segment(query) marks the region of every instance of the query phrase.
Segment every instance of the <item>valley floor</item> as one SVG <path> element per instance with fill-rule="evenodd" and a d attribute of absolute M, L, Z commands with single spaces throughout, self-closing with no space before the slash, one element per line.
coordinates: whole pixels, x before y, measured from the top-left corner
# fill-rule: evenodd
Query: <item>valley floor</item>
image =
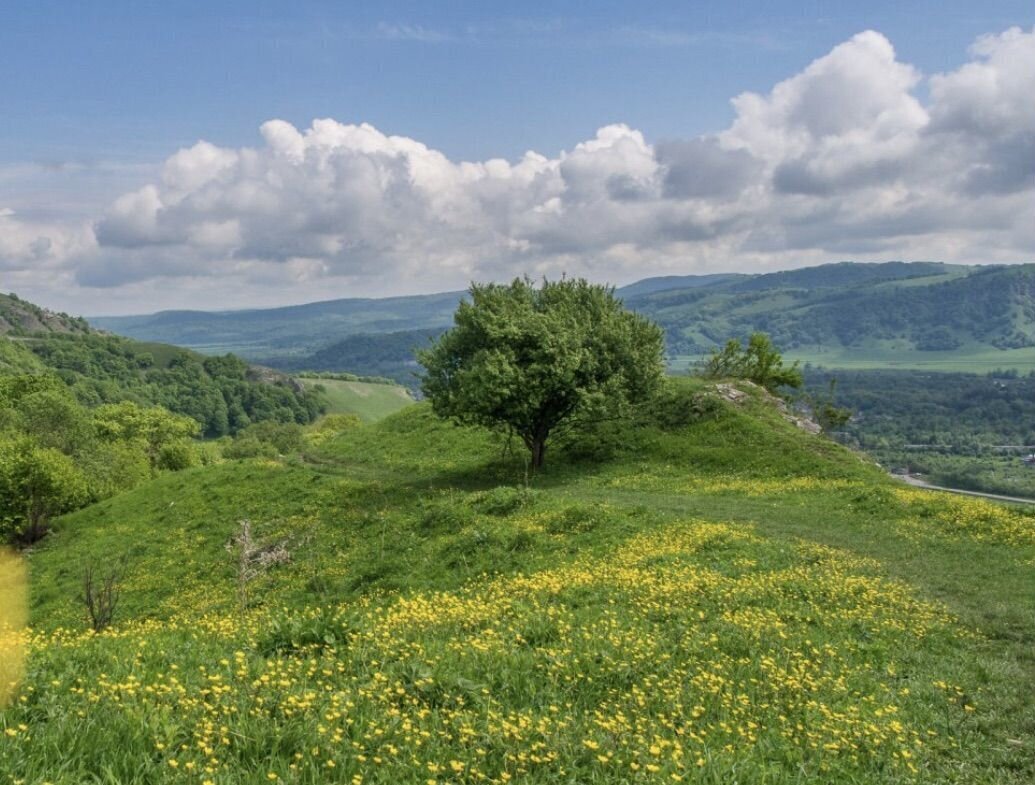
<path fill-rule="evenodd" d="M 1035 774 L 1035 519 L 1025 510 L 903 487 L 851 452 L 797 430 L 759 400 L 738 406 L 726 404 L 683 428 L 636 427 L 553 453 L 547 469 L 526 486 L 524 460 L 488 434 L 439 423 L 423 404 L 340 435 L 288 460 L 229 463 L 178 473 L 64 518 L 57 533 L 30 557 L 34 594 L 28 670 L 17 703 L 0 715 L 0 783 L 509 783 L 737 782 L 742 783 L 1031 783 Z M 107 563 L 126 557 L 123 603 L 115 626 L 99 634 L 85 632 L 75 597 L 83 563 Z M 265 545 L 283 545 L 291 559 L 242 583 L 224 546 L 245 517 Z"/>

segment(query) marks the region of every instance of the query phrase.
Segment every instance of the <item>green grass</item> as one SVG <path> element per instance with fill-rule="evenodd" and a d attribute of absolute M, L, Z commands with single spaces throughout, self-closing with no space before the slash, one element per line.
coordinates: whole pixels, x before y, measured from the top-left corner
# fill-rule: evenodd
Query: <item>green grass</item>
<path fill-rule="evenodd" d="M 57 534 L 31 554 L 33 635 L 29 672 L 20 702 L 0 716 L 0 782 L 271 782 L 458 783 L 462 782 L 1027 783 L 1035 779 L 1035 520 L 1022 512 L 975 500 L 903 489 L 855 454 L 795 429 L 759 398 L 725 405 L 678 431 L 623 426 L 577 449 L 553 448 L 546 470 L 525 487 L 524 459 L 492 435 L 439 422 L 423 404 L 311 447 L 302 460 L 227 463 L 164 476 L 149 485 L 61 519 Z M 84 632 L 76 596 L 84 563 L 108 564 L 127 558 L 119 624 L 99 636 Z M 265 543 L 285 541 L 292 559 L 255 578 L 240 597 L 226 543 L 244 517 Z"/>
<path fill-rule="evenodd" d="M 308 390 L 320 385 L 325 389 L 324 396 L 328 403 L 328 414 L 356 414 L 363 422 L 374 422 L 394 413 L 412 404 L 413 400 L 406 389 L 397 385 L 313 378 L 301 378 L 301 382 Z"/>

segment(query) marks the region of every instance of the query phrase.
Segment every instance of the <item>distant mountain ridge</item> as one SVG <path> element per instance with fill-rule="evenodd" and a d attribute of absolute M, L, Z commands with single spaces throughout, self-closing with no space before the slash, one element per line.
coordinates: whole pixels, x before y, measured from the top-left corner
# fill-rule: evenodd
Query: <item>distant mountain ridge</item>
<path fill-rule="evenodd" d="M 762 274 L 731 273 L 647 278 L 616 290 L 627 306 L 654 319 L 664 328 L 670 356 L 696 357 L 729 340 L 757 330 L 768 332 L 782 349 L 832 362 L 859 355 L 944 357 L 954 352 L 989 353 L 1030 348 L 1035 358 L 1035 265 L 964 266 L 934 262 L 837 263 Z M 413 379 L 412 349 L 447 328 L 463 291 L 379 299 L 350 298 L 279 308 L 216 313 L 165 312 L 149 316 L 92 319 L 94 325 L 140 339 L 178 343 L 206 353 L 229 351 L 285 369 L 340 370 Z"/>
<path fill-rule="evenodd" d="M 453 311 L 465 292 L 446 292 L 437 294 L 386 298 L 347 298 L 274 308 L 216 312 L 192 311 L 165 311 L 150 315 L 89 318 L 92 325 L 140 340 L 167 342 L 206 352 L 232 351 L 253 360 L 319 349 L 345 336 L 360 333 L 383 333 L 407 330 L 443 328 L 451 323 Z"/>

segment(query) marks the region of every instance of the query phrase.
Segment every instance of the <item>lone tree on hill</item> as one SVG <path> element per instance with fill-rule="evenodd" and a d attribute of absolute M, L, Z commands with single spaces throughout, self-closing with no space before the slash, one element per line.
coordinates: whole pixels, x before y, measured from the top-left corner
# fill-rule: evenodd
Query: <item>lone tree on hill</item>
<path fill-rule="evenodd" d="M 461 302 L 454 316 L 454 326 L 418 356 L 426 371 L 422 378 L 422 389 L 437 414 L 463 424 L 483 425 L 518 435 L 529 449 L 533 468 L 542 467 L 548 438 L 588 421 L 616 415 L 629 405 L 646 399 L 654 392 L 664 375 L 662 330 L 648 320 L 625 309 L 610 287 L 593 285 L 581 279 L 545 282 L 538 288 L 526 277 L 508 284 L 471 285 L 469 301 Z"/>
<path fill-rule="evenodd" d="M 785 366 L 781 355 L 776 349 L 767 335 L 761 332 L 755 332 L 749 337 L 746 348 L 738 339 L 730 339 L 722 349 L 714 351 L 704 364 L 702 371 L 704 376 L 711 378 L 733 378 L 746 379 L 759 385 L 771 392 L 776 392 L 778 387 L 800 388 L 803 383 L 803 376 L 796 360 L 791 366 Z"/>

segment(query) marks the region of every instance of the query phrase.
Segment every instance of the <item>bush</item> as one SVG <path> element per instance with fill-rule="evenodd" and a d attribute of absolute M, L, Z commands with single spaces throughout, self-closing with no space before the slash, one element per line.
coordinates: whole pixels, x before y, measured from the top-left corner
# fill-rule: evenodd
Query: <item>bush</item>
<path fill-rule="evenodd" d="M 130 489 L 152 477 L 153 471 L 144 444 L 134 441 L 119 441 L 117 442 L 99 442 L 91 451 L 79 457 L 79 464 L 87 478 L 90 500 L 97 501 Z"/>
<path fill-rule="evenodd" d="M 161 470 L 179 471 L 198 464 L 198 456 L 191 442 L 184 441 L 162 445 L 157 461 L 157 468 Z"/>
<path fill-rule="evenodd" d="M 234 440 L 224 451 L 224 457 L 233 460 L 263 457 L 268 459 L 277 457 L 277 449 L 271 444 L 264 442 L 253 436 L 242 436 Z"/>
<path fill-rule="evenodd" d="M 280 423 L 271 420 L 267 420 L 250 425 L 241 431 L 238 437 L 240 439 L 252 439 L 271 446 L 276 454 L 284 455 L 301 450 L 304 444 L 303 430 L 301 426 L 295 423 Z"/>
<path fill-rule="evenodd" d="M 307 436 L 310 443 L 317 445 L 344 432 L 360 427 L 362 423 L 359 417 L 353 414 L 331 414 L 323 417 L 309 429 Z"/>
<path fill-rule="evenodd" d="M 421 531 L 426 533 L 446 531 L 456 532 L 462 529 L 474 519 L 474 513 L 461 499 L 451 495 L 431 500 L 422 500 L 419 513 L 418 526 Z"/>
<path fill-rule="evenodd" d="M 696 391 L 684 384 L 678 384 L 670 379 L 646 407 L 647 420 L 651 423 L 665 430 L 678 430 L 700 421 L 714 417 L 722 410 L 722 402 L 715 396 L 700 391 Z"/>
<path fill-rule="evenodd" d="M 479 511 L 490 515 L 501 516 L 509 515 L 523 508 L 530 506 L 535 502 L 536 494 L 532 489 L 523 487 L 510 487 L 502 486 L 478 494 L 473 497 L 473 505 Z"/>

